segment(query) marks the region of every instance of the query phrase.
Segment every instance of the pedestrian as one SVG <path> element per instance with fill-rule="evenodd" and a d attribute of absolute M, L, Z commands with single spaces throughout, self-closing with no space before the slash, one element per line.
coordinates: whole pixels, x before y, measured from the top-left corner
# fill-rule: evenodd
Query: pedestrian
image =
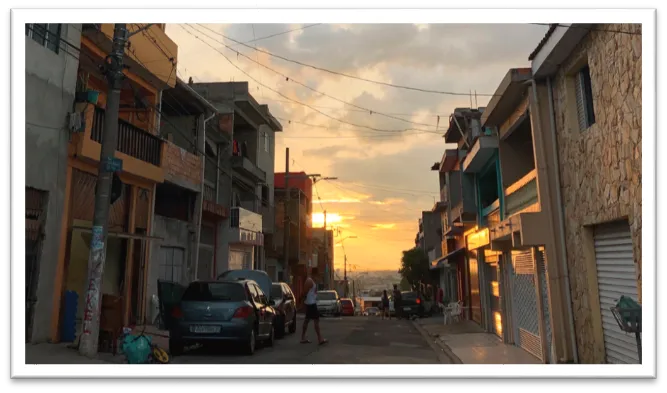
<path fill-rule="evenodd" d="M 383 294 L 381 299 L 382 309 L 382 317 L 383 321 L 385 318 L 385 314 L 390 320 L 391 318 L 389 302 L 389 297 L 387 291 L 388 290 L 383 290 Z"/>
<path fill-rule="evenodd" d="M 315 330 L 319 345 L 327 344 L 328 340 L 323 338 L 320 331 L 319 320 L 319 314 L 316 301 L 317 293 L 317 288 L 314 281 L 311 277 L 307 277 L 304 287 L 305 294 L 306 293 L 304 302 L 306 310 L 301 339 L 301 344 L 311 343 L 306 337 L 307 330 L 310 320 L 313 320 Z"/>
<path fill-rule="evenodd" d="M 396 318 L 399 319 L 402 317 L 402 298 L 401 293 L 396 284 L 394 284 L 393 289 L 394 308 L 396 314 Z"/>

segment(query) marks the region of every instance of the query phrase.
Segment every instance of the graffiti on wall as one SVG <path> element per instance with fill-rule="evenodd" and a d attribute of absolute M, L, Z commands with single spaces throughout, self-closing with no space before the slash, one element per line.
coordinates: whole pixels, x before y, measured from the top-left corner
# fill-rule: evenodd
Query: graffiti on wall
<path fill-rule="evenodd" d="M 105 258 L 105 246 L 102 226 L 94 226 L 92 229 L 91 252 L 92 257 L 89 266 L 89 277 L 86 295 L 83 323 L 83 335 L 88 335 L 92 334 L 93 328 L 97 325 L 93 320 L 99 315 L 100 307 L 100 298 L 102 274 Z"/>

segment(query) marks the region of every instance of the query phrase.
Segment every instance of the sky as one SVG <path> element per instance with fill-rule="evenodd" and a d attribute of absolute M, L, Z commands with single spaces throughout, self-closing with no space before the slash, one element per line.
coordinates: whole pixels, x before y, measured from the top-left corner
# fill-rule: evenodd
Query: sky
<path fill-rule="evenodd" d="M 190 76 L 195 82 L 248 81 L 251 93 L 259 103 L 267 104 L 284 128 L 276 137 L 276 172 L 285 171 L 285 147 L 290 149 L 290 171 L 305 171 L 339 179 L 318 182 L 313 192 L 313 220 L 315 226 L 322 225 L 322 210 L 327 209 L 327 227 L 337 226 L 340 230 L 335 251 L 335 267 L 342 270 L 346 254 L 348 271 L 398 270 L 403 251 L 413 247 L 422 210 L 430 210 L 439 198 L 438 176 L 430 167 L 441 158 L 446 146 L 442 137 L 449 115 L 455 107 L 485 106 L 509 68 L 529 66 L 528 57 L 546 32 L 547 26 L 526 24 L 337 24 L 295 25 L 285 24 L 181 25 L 167 25 L 167 35 L 178 44 L 178 76 L 186 82 Z M 438 94 L 397 88 L 342 76 L 336 72 L 375 81 L 457 94 Z M 300 63 L 296 64 L 257 50 L 251 47 Z M 328 73 L 305 65 L 333 71 Z"/>

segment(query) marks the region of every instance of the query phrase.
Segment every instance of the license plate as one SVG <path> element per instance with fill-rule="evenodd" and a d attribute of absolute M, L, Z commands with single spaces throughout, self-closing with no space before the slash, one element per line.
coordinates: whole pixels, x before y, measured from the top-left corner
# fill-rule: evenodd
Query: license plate
<path fill-rule="evenodd" d="M 194 326 L 190 326 L 190 332 L 195 333 L 209 333 L 207 334 L 215 333 L 219 333 L 220 331 L 220 326 L 210 326 L 192 325 Z"/>
<path fill-rule="evenodd" d="M 411 311 L 411 308 L 409 307 L 404 307 L 404 310 L 407 311 Z"/>

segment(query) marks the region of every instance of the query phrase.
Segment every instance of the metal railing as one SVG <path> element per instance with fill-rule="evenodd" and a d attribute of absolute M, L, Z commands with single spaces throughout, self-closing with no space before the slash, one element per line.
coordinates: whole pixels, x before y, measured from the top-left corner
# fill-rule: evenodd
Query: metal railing
<path fill-rule="evenodd" d="M 210 186 L 206 183 L 204 186 L 204 200 L 210 201 L 213 202 L 217 202 L 216 199 L 216 191 L 214 187 Z"/>
<path fill-rule="evenodd" d="M 161 163 L 161 150 L 163 141 L 159 138 L 142 129 L 120 119 L 118 121 L 118 141 L 116 150 L 145 162 L 159 167 Z M 101 108 L 96 107 L 94 112 L 93 123 L 91 131 L 91 139 L 101 144 L 103 139 L 105 115 L 105 110 Z"/>

